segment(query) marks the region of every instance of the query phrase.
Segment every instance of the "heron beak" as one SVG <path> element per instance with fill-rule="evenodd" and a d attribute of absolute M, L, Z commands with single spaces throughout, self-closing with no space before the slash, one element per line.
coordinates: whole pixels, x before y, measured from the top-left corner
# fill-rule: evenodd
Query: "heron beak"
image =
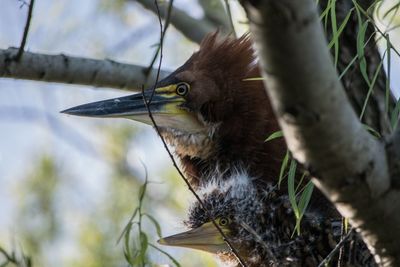
<path fill-rule="evenodd" d="M 204 129 L 204 125 L 200 123 L 194 115 L 181 106 L 185 101 L 184 97 L 179 96 L 175 93 L 176 85 L 174 84 L 168 86 L 156 88 L 153 93 L 152 89 L 146 90 L 142 93 L 111 99 L 85 104 L 73 107 L 60 112 L 62 113 L 79 116 L 109 118 L 126 118 L 130 119 L 151 125 L 154 125 L 149 116 L 149 109 L 158 126 L 179 129 L 192 133 L 200 131 Z M 145 104 L 145 98 L 148 104 Z"/>
<path fill-rule="evenodd" d="M 204 251 L 216 254 L 217 253 L 230 251 L 228 246 L 223 239 L 222 235 L 220 233 L 211 222 L 206 223 L 199 227 L 188 231 L 160 239 L 158 243 L 163 245 L 183 247 L 195 249 Z"/>

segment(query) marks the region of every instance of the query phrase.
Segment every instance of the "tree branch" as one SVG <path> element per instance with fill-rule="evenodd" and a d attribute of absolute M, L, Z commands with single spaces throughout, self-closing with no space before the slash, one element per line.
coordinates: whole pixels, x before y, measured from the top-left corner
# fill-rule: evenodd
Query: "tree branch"
<path fill-rule="evenodd" d="M 175 7 L 174 7 L 171 14 L 170 23 L 184 35 L 189 39 L 199 44 L 207 33 L 215 31 L 217 28 L 214 24 L 207 19 L 196 19 L 190 16 L 184 11 Z M 157 9 L 155 5 L 153 0 L 129 0 L 140 3 L 143 7 L 151 11 L 155 14 L 157 14 Z M 164 19 L 166 15 L 166 11 L 165 8 L 160 8 L 160 13 L 162 18 Z M 165 1 L 161 4 L 168 5 L 168 1 Z"/>
<path fill-rule="evenodd" d="M 376 139 L 366 132 L 348 101 L 331 60 L 324 34 L 320 23 L 315 0 L 287 0 L 249 1 L 242 1 L 247 13 L 259 55 L 266 87 L 289 148 L 295 158 L 307 168 L 314 177 L 313 181 L 330 199 L 344 216 L 350 219 L 351 224 L 358 229 L 379 264 L 383 266 L 400 266 L 400 215 L 397 211 L 400 206 L 400 194 L 391 185 L 384 146 Z"/>
<path fill-rule="evenodd" d="M 140 86 L 144 84 L 149 84 L 156 79 L 157 70 L 154 69 L 150 74 L 147 82 L 145 73 L 146 67 L 135 65 L 119 63 L 108 59 L 100 60 L 74 57 L 63 55 L 52 55 L 24 52 L 24 56 L 18 61 L 15 59 L 18 49 L 14 48 L 9 48 L 5 50 L 0 49 L 0 77 L 32 80 L 73 84 L 86 85 L 98 87 L 106 87 L 129 90 L 140 90 Z M 160 75 L 161 79 L 169 74 L 165 71 L 161 71 Z"/>

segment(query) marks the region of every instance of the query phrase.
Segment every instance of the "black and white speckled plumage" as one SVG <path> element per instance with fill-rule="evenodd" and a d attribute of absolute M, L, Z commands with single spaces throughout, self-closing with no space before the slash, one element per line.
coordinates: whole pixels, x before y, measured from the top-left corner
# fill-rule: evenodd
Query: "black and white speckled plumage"
<path fill-rule="evenodd" d="M 311 211 L 306 212 L 302 220 L 300 236 L 294 233 L 295 219 L 288 197 L 276 194 L 272 186 L 263 193 L 258 192 L 246 173 L 236 172 L 230 179 L 223 181 L 216 179 L 212 181 L 199 192 L 199 194 L 211 216 L 215 219 L 223 217 L 229 219 L 229 225 L 230 233 L 228 237 L 245 260 L 248 267 L 259 266 L 317 266 L 334 248 L 341 236 L 341 220 L 326 220 Z M 345 246 L 352 247 L 352 254 L 344 255 L 342 266 L 376 266 L 373 258 L 359 236 L 355 234 Z M 185 223 L 190 228 L 196 228 L 211 220 L 197 202 L 195 202 L 189 212 L 189 218 Z M 225 262 L 234 262 L 234 257 L 227 252 L 217 255 Z M 335 266 L 338 255 L 335 255 L 328 266 Z M 246 228 L 254 230 L 251 234 Z"/>

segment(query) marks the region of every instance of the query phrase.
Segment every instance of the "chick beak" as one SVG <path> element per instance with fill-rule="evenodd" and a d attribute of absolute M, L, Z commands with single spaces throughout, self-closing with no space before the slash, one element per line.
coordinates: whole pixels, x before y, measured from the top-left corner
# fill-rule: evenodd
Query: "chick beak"
<path fill-rule="evenodd" d="M 227 252 L 229 251 L 229 247 L 224 241 L 222 236 L 212 223 L 206 223 L 201 226 L 182 233 L 162 238 L 157 242 L 163 245 L 183 247 L 195 249 L 204 251 L 216 254 L 216 253 Z"/>

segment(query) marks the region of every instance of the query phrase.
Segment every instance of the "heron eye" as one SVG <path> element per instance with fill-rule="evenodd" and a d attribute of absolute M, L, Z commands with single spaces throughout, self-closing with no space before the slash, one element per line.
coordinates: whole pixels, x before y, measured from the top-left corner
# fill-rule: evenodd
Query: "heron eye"
<path fill-rule="evenodd" d="M 181 83 L 177 85 L 176 89 L 176 93 L 181 96 L 185 96 L 188 93 L 189 89 L 189 85 L 186 83 Z"/>
<path fill-rule="evenodd" d="M 229 223 L 229 219 L 224 217 L 222 217 L 221 219 L 220 217 L 219 224 L 221 226 L 227 226 Z"/>

